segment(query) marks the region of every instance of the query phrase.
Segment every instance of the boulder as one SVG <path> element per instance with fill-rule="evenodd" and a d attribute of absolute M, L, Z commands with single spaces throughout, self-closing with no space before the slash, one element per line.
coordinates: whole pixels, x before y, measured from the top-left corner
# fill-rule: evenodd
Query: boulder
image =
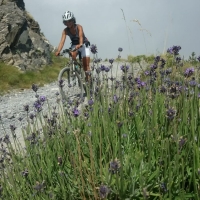
<path fill-rule="evenodd" d="M 14 65 L 22 70 L 36 70 L 47 64 L 51 63 L 51 58 L 50 54 L 53 50 L 53 48 L 43 34 L 41 33 L 39 24 L 34 19 L 26 10 L 23 0 L 0 0 L 0 28 L 1 26 L 0 33 L 0 61 L 10 65 Z"/>

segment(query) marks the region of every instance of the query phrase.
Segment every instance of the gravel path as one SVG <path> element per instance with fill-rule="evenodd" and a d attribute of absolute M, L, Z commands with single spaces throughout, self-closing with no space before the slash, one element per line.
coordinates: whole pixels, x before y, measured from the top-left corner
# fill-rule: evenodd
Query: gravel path
<path fill-rule="evenodd" d="M 0 139 L 5 134 L 11 135 L 10 125 L 14 126 L 16 128 L 15 132 L 18 138 L 22 138 L 22 133 L 21 128 L 26 126 L 27 122 L 27 115 L 25 111 L 24 110 L 24 106 L 28 104 L 29 106 L 30 113 L 34 113 L 34 109 L 33 105 L 36 100 L 35 94 L 33 90 L 31 89 L 25 89 L 27 90 L 23 90 L 10 93 L 3 96 L 0 96 L 0 118 L 1 116 L 0 125 Z M 53 82 L 53 83 L 45 85 L 44 87 L 40 87 L 38 90 L 38 95 L 46 97 L 50 106 L 52 106 L 56 105 L 56 94 L 59 90 L 57 83 L 58 82 Z M 113 63 L 113 75 L 115 78 L 117 74 L 118 78 L 121 74 L 120 66 L 125 63 Z M 139 66 L 136 64 L 134 64 L 134 71 L 136 75 L 139 70 Z M 108 66 L 110 65 L 107 63 L 100 63 Z M 2 125 L 1 121 L 2 123 L 3 121 L 3 127 Z M 21 121 L 18 120 L 21 118 Z"/>

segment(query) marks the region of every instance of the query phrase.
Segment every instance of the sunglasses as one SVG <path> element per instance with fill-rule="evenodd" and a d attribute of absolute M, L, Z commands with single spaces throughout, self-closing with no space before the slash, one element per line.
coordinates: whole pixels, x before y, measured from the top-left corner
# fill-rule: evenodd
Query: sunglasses
<path fill-rule="evenodd" d="M 69 23 L 73 22 L 71 21 L 73 20 L 66 20 L 68 21 L 63 21 L 64 24 Z"/>

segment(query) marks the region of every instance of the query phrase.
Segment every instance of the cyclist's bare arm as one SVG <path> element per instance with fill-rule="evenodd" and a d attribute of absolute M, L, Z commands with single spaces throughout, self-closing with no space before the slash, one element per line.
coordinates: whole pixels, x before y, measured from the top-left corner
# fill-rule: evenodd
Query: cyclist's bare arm
<path fill-rule="evenodd" d="M 55 54 L 57 57 L 60 53 L 60 52 L 62 49 L 64 45 L 66 38 L 67 34 L 65 28 L 62 33 L 62 35 L 58 48 L 57 52 Z"/>

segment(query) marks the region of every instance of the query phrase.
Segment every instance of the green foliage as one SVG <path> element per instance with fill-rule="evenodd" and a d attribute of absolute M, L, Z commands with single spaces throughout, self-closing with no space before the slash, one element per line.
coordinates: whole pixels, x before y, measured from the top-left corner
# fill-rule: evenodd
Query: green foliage
<path fill-rule="evenodd" d="M 56 105 L 52 109 L 39 111 L 33 119 L 29 118 L 29 111 L 27 111 L 27 119 L 28 125 L 26 129 L 22 129 L 25 141 L 25 150 L 19 145 L 19 141 L 13 136 L 14 143 L 12 147 L 9 142 L 5 143 L 6 136 L 2 140 L 7 148 L 4 152 L 4 158 L 2 162 L 1 179 L 0 185 L 2 189 L 0 194 L 3 199 L 32 199 L 112 199 L 150 199 L 191 199 L 198 200 L 200 196 L 199 186 L 200 158 L 199 148 L 200 140 L 198 136 L 200 131 L 200 111 L 199 88 L 191 84 L 191 80 L 199 81 L 199 72 L 196 68 L 186 75 L 186 66 L 182 66 L 169 56 L 164 66 L 160 66 L 159 60 L 151 75 L 142 75 L 143 79 L 135 79 L 126 70 L 120 83 L 116 81 L 109 83 L 105 73 L 103 77 L 101 86 L 92 98 L 92 103 L 78 107 L 75 100 L 69 105 L 62 104 L 59 98 L 55 99 Z M 77 117 L 72 112 L 75 107 L 80 113 Z M 162 75 L 161 71 L 169 70 L 167 74 Z M 88 93 L 87 100 L 91 99 Z M 150 70 L 149 66 L 146 70 Z"/>
<path fill-rule="evenodd" d="M 31 88 L 32 83 L 38 83 L 38 85 L 42 86 L 43 84 L 52 82 L 57 80 L 58 74 L 60 70 L 64 66 L 67 61 L 67 59 L 65 58 L 57 57 L 52 54 L 52 64 L 45 67 L 37 71 L 27 71 L 23 72 L 17 69 L 16 67 L 12 66 L 5 65 L 4 63 L 0 63 L 0 94 L 3 94 L 11 90 L 20 88 L 22 89 Z"/>

